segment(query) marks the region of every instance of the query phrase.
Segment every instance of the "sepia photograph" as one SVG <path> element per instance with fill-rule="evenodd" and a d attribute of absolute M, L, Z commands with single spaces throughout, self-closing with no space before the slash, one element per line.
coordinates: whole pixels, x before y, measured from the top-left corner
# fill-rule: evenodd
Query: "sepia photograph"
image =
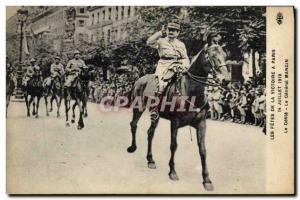
<path fill-rule="evenodd" d="M 216 194 L 227 195 L 294 194 L 294 11 L 294 7 L 242 6 L 48 6 L 21 6 L 6 6 L 6 193 L 11 194 L 76 194 L 211 195 Z"/>

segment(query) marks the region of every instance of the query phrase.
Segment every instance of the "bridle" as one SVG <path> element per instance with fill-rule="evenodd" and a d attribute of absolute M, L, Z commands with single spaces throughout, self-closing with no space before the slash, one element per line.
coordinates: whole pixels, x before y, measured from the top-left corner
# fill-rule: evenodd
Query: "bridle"
<path fill-rule="evenodd" d="M 217 75 L 217 71 L 222 67 L 226 66 L 226 64 L 224 64 L 216 66 L 214 62 L 213 62 L 208 54 L 208 50 L 213 47 L 220 46 L 218 45 L 213 45 L 209 47 L 205 47 L 200 50 L 200 51 L 196 56 L 196 57 L 200 56 L 204 51 L 205 55 L 206 56 L 204 56 L 206 60 L 210 65 L 210 66 L 213 76 L 215 76 Z M 202 84 L 212 86 L 220 86 L 222 85 L 218 83 L 215 78 L 206 77 L 198 76 L 193 74 L 187 70 L 186 72 L 189 77 L 195 81 Z M 209 80 L 213 80 L 214 81 L 209 81 Z M 195 61 L 197 58 L 193 60 Z M 192 61 L 191 66 L 193 63 Z"/>

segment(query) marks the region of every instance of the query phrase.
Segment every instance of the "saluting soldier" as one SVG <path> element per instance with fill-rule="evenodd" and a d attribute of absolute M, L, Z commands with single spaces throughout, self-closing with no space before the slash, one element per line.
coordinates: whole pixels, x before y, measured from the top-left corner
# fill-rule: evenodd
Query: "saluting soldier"
<path fill-rule="evenodd" d="M 180 25 L 177 21 L 173 20 L 167 24 L 167 29 L 163 26 L 161 30 L 157 32 L 148 38 L 147 43 L 150 47 L 157 49 L 160 58 L 156 67 L 155 74 L 158 80 L 158 92 L 154 95 L 161 97 L 167 82 L 164 81 L 164 75 L 166 75 L 169 69 L 176 65 L 180 64 L 184 68 L 188 68 L 190 63 L 187 55 L 187 51 L 184 43 L 178 40 L 177 38 L 180 32 Z M 153 119 L 158 117 L 158 110 L 157 106 L 151 109 L 151 115 Z M 166 33 L 166 37 L 163 37 L 164 33 Z"/>

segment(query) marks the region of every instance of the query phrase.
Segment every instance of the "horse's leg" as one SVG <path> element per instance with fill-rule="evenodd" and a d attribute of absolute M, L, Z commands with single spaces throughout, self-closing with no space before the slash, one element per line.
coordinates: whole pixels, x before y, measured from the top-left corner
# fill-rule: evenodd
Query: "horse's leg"
<path fill-rule="evenodd" d="M 177 137 L 178 127 L 176 121 L 171 121 L 171 143 L 170 147 L 171 153 L 171 157 L 169 163 L 170 170 L 169 174 L 169 178 L 172 180 L 179 180 L 179 179 L 175 170 L 175 163 L 174 161 L 175 153 L 177 149 Z"/>
<path fill-rule="evenodd" d="M 44 97 L 45 101 L 46 111 L 46 116 L 49 116 L 48 105 L 48 98 L 46 94 Z"/>
<path fill-rule="evenodd" d="M 36 110 L 36 116 L 34 117 L 39 118 L 38 109 L 39 111 L 39 106 L 40 98 L 42 97 L 38 96 L 37 97 Z"/>
<path fill-rule="evenodd" d="M 152 141 L 154 136 L 155 130 L 157 126 L 159 119 L 158 117 L 156 120 L 151 120 L 151 124 L 147 132 L 148 136 L 148 147 L 147 154 L 148 168 L 153 169 L 157 168 L 156 167 L 154 159 L 153 161 L 152 150 Z"/>
<path fill-rule="evenodd" d="M 69 102 L 67 101 L 69 101 L 66 95 L 65 99 L 64 103 L 65 101 L 65 110 L 66 122 L 66 126 L 69 127 L 70 126 L 68 117 L 68 113 L 70 108 Z"/>
<path fill-rule="evenodd" d="M 52 112 L 53 110 L 53 105 L 54 95 L 51 95 L 50 102 L 50 108 L 49 112 Z"/>
<path fill-rule="evenodd" d="M 77 102 L 77 100 L 76 100 L 72 107 L 72 116 L 71 123 L 75 123 L 75 116 L 76 118 L 75 113 L 75 109 L 77 105 L 79 106 Z"/>
<path fill-rule="evenodd" d="M 28 112 L 30 112 L 30 107 L 33 100 L 34 100 L 32 96 L 31 95 L 28 103 Z M 29 114 L 29 116 L 30 116 L 30 115 Z"/>
<path fill-rule="evenodd" d="M 78 130 L 82 130 L 80 129 L 84 128 L 83 115 L 83 109 L 84 111 L 83 103 L 79 100 L 81 99 L 77 98 L 76 101 L 78 105 L 79 109 L 80 112 L 79 117 L 77 128 Z"/>
<path fill-rule="evenodd" d="M 202 167 L 203 185 L 205 189 L 206 190 L 210 191 L 213 190 L 213 185 L 209 177 L 209 174 L 206 161 L 206 153 L 205 140 L 206 124 L 206 120 L 204 119 L 202 119 L 196 128 L 197 132 L 197 143 L 199 148 L 199 152 L 201 160 Z"/>
<path fill-rule="evenodd" d="M 6 118 L 7 116 L 7 112 L 10 100 L 10 94 L 6 94 Z"/>
<path fill-rule="evenodd" d="M 84 113 L 84 117 L 88 117 L 87 108 L 87 98 L 83 101 L 83 105 L 84 111 L 83 109 Z"/>
<path fill-rule="evenodd" d="M 58 99 L 57 110 L 57 117 L 60 117 L 60 108 L 62 100 L 62 96 L 57 95 L 59 96 L 56 97 L 60 99 Z"/>
<path fill-rule="evenodd" d="M 132 153 L 137 149 L 136 142 L 136 136 L 137 124 L 144 111 L 145 110 L 141 111 L 137 110 L 139 109 L 133 109 L 133 117 L 131 122 L 130 123 L 132 136 L 132 140 L 131 147 L 130 145 L 127 149 L 127 152 Z"/>
<path fill-rule="evenodd" d="M 28 95 L 24 95 L 25 103 L 26 103 L 27 113 L 27 117 L 30 117 L 30 108 L 28 100 Z"/>
<path fill-rule="evenodd" d="M 33 102 L 32 100 L 33 106 L 32 116 L 33 115 L 37 114 L 36 113 L 36 106 L 35 97 L 33 97 Z"/>

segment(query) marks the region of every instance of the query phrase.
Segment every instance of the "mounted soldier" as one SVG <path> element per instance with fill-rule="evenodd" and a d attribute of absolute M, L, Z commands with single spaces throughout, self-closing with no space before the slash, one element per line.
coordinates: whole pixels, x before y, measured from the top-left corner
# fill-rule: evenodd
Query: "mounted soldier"
<path fill-rule="evenodd" d="M 171 78 L 172 74 L 174 75 L 174 68 L 179 67 L 185 70 L 189 67 L 190 63 L 187 55 L 187 51 L 184 43 L 177 39 L 180 32 L 180 25 L 177 21 L 173 20 L 167 24 L 167 30 L 164 25 L 161 30 L 157 32 L 150 37 L 149 37 L 147 41 L 147 45 L 158 50 L 159 56 L 160 58 L 156 67 L 155 75 L 158 81 L 158 90 L 155 96 L 161 98 L 165 88 Z M 154 106 L 151 110 L 151 118 L 154 119 L 158 117 L 158 107 Z M 163 37 L 165 33 L 167 37 Z"/>
<path fill-rule="evenodd" d="M 30 61 L 30 65 L 27 68 L 27 70 L 23 79 L 23 86 L 25 87 L 27 86 L 29 81 L 33 80 L 35 77 L 37 81 L 38 80 L 42 81 L 42 75 L 40 67 L 37 64 L 36 66 L 36 61 L 33 57 Z"/>
<path fill-rule="evenodd" d="M 50 89 L 52 87 L 54 79 L 57 78 L 58 78 L 61 84 L 63 81 L 64 72 L 64 68 L 62 64 L 60 62 L 60 58 L 59 56 L 55 56 L 54 61 L 55 62 L 51 64 L 50 69 L 50 75 L 45 81 L 45 87 Z"/>
<path fill-rule="evenodd" d="M 80 52 L 77 50 L 75 50 L 74 53 L 74 59 L 70 60 L 67 64 L 66 69 L 66 78 L 64 86 L 66 88 L 71 87 L 74 81 L 79 75 L 83 69 L 88 68 L 85 64 L 85 62 L 84 61 L 80 59 Z"/>

